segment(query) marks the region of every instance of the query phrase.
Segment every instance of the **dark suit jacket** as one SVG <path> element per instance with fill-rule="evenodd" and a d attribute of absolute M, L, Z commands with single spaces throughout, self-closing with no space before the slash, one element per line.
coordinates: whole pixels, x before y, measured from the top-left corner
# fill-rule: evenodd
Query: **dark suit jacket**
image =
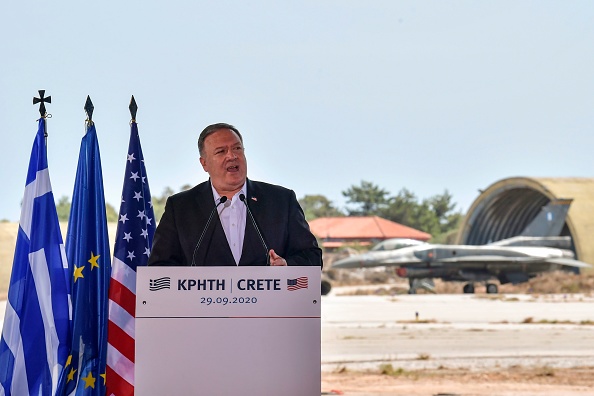
<path fill-rule="evenodd" d="M 165 210 L 154 235 L 153 246 L 148 265 L 160 265 L 191 266 L 194 256 L 194 265 L 203 266 L 232 266 L 236 265 L 219 218 L 215 213 L 198 249 L 194 255 L 195 248 L 215 205 L 210 180 L 198 185 L 191 189 L 169 197 L 166 203 Z M 268 247 L 286 260 L 288 265 L 301 266 L 322 266 L 322 254 L 313 235 L 310 231 L 302 210 L 293 191 L 279 186 L 248 180 L 246 201 Z M 239 264 L 243 266 L 266 265 L 267 253 L 246 211 L 246 227 L 242 254 Z"/>

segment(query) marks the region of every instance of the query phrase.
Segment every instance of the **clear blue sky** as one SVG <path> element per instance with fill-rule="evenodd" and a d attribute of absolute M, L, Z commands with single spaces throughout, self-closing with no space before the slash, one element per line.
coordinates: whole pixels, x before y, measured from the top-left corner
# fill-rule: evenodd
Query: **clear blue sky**
<path fill-rule="evenodd" d="M 308 194 L 323 194 L 340 207 L 346 204 L 340 192 L 365 179 L 395 194 L 404 187 L 423 199 L 449 189 L 461 210 L 466 211 L 482 189 L 503 178 L 515 176 L 594 177 L 594 4 L 590 1 L 318 1 L 119 1 L 83 2 L 71 0 L 54 2 L 27 1 L 4 4 L 0 17 L 0 133 L 2 137 L 0 161 L 0 219 L 18 220 L 38 111 L 31 101 L 39 88 L 51 95 L 48 149 L 51 180 L 56 198 L 72 195 L 80 140 L 84 133 L 84 104 L 87 94 L 93 99 L 103 166 L 106 200 L 118 208 L 129 135 L 129 99 L 133 93 L 139 106 L 138 121 L 152 194 L 159 195 L 167 185 L 177 191 L 183 184 L 196 184 L 208 178 L 199 165 L 196 143 L 199 132 L 207 124 L 224 121 L 234 124 L 244 133 L 249 177 L 294 188 L 298 197 Z"/>

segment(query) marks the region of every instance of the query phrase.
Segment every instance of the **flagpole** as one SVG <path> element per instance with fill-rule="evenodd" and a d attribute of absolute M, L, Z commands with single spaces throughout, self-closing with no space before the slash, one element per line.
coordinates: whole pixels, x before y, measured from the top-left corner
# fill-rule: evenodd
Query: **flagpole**
<path fill-rule="evenodd" d="M 134 396 L 135 346 L 136 271 L 138 267 L 147 265 L 156 226 L 149 185 L 136 119 L 138 106 L 132 95 L 129 107 L 131 117 L 130 124 L 130 139 L 125 163 L 124 180 L 113 257 L 109 295 L 109 318 L 106 395 Z"/>
<path fill-rule="evenodd" d="M 129 108 L 131 116 L 131 123 L 136 123 L 136 119 L 137 111 L 138 107 L 135 101 L 135 99 L 133 95 L 132 94 Z"/>
<path fill-rule="evenodd" d="M 91 100 L 89 95 L 88 94 L 85 104 L 84 109 L 87 115 L 87 117 L 86 124 L 87 122 L 87 127 L 93 124 L 92 117 L 94 109 L 94 106 Z"/>
<path fill-rule="evenodd" d="M 69 340 L 69 284 L 66 270 L 68 266 L 64 253 L 64 246 L 49 175 L 47 156 L 47 142 L 45 102 L 51 103 L 51 97 L 44 97 L 45 91 L 39 90 L 39 98 L 33 98 L 33 104 L 41 103 L 39 110 L 41 118 L 37 120 L 38 126 L 30 157 L 16 243 L 0 343 L 0 395 L 27 395 L 54 396 L 62 370 L 67 361 Z"/>
<path fill-rule="evenodd" d="M 66 239 L 65 253 L 69 264 L 68 272 L 71 289 L 72 316 L 71 323 L 71 334 L 68 357 L 56 395 L 61 396 L 84 393 L 89 396 L 105 396 L 105 372 L 107 348 L 108 306 L 108 291 L 111 269 L 111 262 L 104 193 L 100 153 L 96 130 L 92 117 L 94 107 L 88 95 L 84 108 L 86 115 L 86 130 L 81 142 Z"/>
<path fill-rule="evenodd" d="M 43 123 L 44 131 L 44 135 L 46 146 L 47 144 L 47 136 L 48 138 L 46 119 L 48 116 L 45 106 L 45 102 L 51 103 L 51 96 L 45 97 L 45 90 L 38 90 L 39 98 L 33 97 L 33 105 L 40 103 L 39 110 L 41 118 Z"/>

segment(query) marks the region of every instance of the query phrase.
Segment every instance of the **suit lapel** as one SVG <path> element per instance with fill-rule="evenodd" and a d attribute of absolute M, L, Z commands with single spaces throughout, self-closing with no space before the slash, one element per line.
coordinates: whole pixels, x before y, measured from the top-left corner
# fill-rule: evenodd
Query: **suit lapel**
<path fill-rule="evenodd" d="M 244 265 L 248 263 L 260 265 L 265 265 L 265 253 L 264 248 L 246 208 L 246 226 L 241 258 L 239 265 Z M 246 203 L 249 207 L 253 216 L 261 231 L 262 232 L 258 219 L 261 218 L 263 207 L 260 196 L 260 190 L 257 185 L 248 179 L 247 182 L 247 192 Z"/>
<path fill-rule="evenodd" d="M 218 213 L 214 213 L 212 220 L 206 231 L 196 256 L 206 265 L 212 265 L 216 266 L 227 265 L 234 265 L 235 263 L 233 256 L 224 232 Z M 203 183 L 196 196 L 196 203 L 200 209 L 200 218 L 196 220 L 202 225 L 196 240 L 197 242 L 202 232 L 215 205 L 211 185 L 210 181 Z"/>
<path fill-rule="evenodd" d="M 211 210 L 214 205 L 214 199 L 212 193 L 211 185 L 210 180 L 197 186 L 197 190 L 194 196 L 195 201 L 200 213 L 200 218 L 196 220 L 205 225 Z"/>

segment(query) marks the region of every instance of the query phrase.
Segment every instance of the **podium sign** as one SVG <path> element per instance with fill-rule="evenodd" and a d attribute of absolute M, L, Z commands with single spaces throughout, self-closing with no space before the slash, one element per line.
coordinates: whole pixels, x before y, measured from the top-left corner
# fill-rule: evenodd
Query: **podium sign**
<path fill-rule="evenodd" d="M 321 271 L 319 267 L 137 267 L 135 391 L 137 395 L 293 395 L 298 396 L 319 395 L 321 384 L 321 341 L 320 320 L 321 310 L 320 285 Z"/>

